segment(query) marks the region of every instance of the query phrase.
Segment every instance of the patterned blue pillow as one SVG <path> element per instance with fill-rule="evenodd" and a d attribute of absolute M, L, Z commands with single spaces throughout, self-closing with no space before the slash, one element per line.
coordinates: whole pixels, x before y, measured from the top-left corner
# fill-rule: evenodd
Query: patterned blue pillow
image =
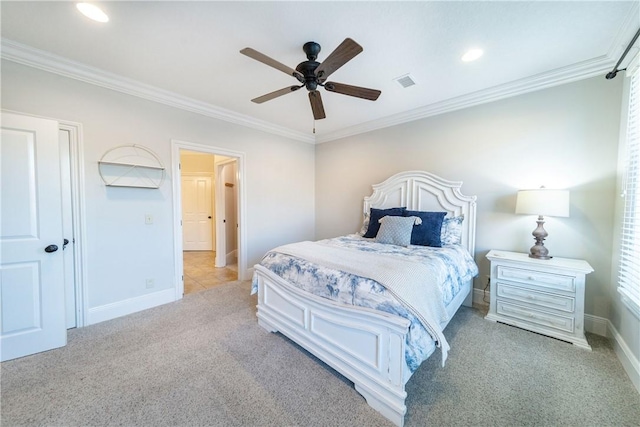
<path fill-rule="evenodd" d="M 441 242 L 443 245 L 460 244 L 462 236 L 462 224 L 465 216 L 455 216 L 457 217 L 444 218 L 442 225 L 441 238 Z"/>
<path fill-rule="evenodd" d="M 396 207 L 392 208 L 386 209 L 381 209 L 371 208 L 368 228 L 366 232 L 363 237 L 368 238 L 374 238 L 377 234 L 380 227 L 379 220 L 385 216 L 398 216 L 402 217 L 405 211 L 406 211 L 406 207 Z"/>
<path fill-rule="evenodd" d="M 357 233 L 363 236 L 367 233 L 365 232 L 367 232 L 370 220 L 370 212 L 366 212 L 368 213 L 365 213 L 363 219 L 363 223 L 359 232 Z"/>
<path fill-rule="evenodd" d="M 441 232 L 443 220 L 447 212 L 408 211 L 405 211 L 405 216 L 416 216 L 422 219 L 422 224 L 414 226 L 411 238 L 411 244 L 415 245 L 435 247 L 441 247 Z"/>
<path fill-rule="evenodd" d="M 416 216 L 405 217 L 397 216 L 385 216 L 379 220 L 380 227 L 376 237 L 376 242 L 380 243 L 397 245 L 407 247 L 410 243 L 414 224 L 421 223 L 421 219 Z"/>

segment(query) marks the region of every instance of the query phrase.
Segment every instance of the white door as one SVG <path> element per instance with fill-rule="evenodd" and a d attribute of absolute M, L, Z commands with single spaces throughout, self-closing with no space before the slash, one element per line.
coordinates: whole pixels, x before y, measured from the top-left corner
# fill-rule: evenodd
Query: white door
<path fill-rule="evenodd" d="M 183 234 L 183 250 L 213 250 L 213 242 L 212 233 L 213 229 L 212 208 L 212 181 L 210 176 L 186 176 L 182 175 L 182 182 Z"/>
<path fill-rule="evenodd" d="M 66 345 L 64 270 L 62 249 L 63 241 L 58 133 L 58 123 L 55 121 L 2 113 L 2 132 L 0 144 L 1 168 L 0 176 L 1 192 L 0 214 L 1 218 L 0 238 L 1 250 L 0 275 L 0 306 L 1 312 L 0 359 L 4 361 Z"/>

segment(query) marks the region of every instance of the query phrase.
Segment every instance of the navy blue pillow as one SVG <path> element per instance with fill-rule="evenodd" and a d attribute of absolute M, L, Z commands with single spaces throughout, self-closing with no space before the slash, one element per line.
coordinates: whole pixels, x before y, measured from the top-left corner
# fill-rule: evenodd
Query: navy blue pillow
<path fill-rule="evenodd" d="M 380 227 L 379 221 L 382 217 L 387 216 L 404 216 L 404 212 L 406 211 L 406 207 L 395 207 L 397 208 L 382 209 L 370 208 L 370 214 L 369 225 L 367 231 L 363 237 L 368 238 L 372 238 L 376 237 Z"/>
<path fill-rule="evenodd" d="M 414 225 L 411 237 L 411 244 L 416 245 L 436 247 L 441 247 L 441 231 L 443 220 L 446 215 L 446 212 L 435 212 L 413 211 L 406 210 L 403 216 L 416 216 L 421 218 L 422 224 L 418 225 Z"/>

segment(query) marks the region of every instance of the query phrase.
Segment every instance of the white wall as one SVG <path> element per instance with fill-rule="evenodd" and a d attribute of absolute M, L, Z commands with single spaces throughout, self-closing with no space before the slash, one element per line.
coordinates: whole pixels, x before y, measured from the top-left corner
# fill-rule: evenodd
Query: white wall
<path fill-rule="evenodd" d="M 225 220 L 225 236 L 226 234 L 225 248 L 227 264 L 233 263 L 233 256 L 237 249 L 237 225 L 238 217 L 236 209 L 237 203 L 237 161 L 223 166 L 222 176 L 224 183 L 224 198 L 225 212 L 223 213 Z M 227 183 L 233 186 L 227 188 Z"/>
<path fill-rule="evenodd" d="M 87 233 L 85 244 L 87 251 L 86 267 L 89 309 L 99 307 L 174 287 L 173 201 L 171 167 L 171 139 L 175 139 L 224 148 L 245 153 L 246 225 L 248 267 L 257 263 L 269 248 L 292 241 L 313 239 L 314 233 L 314 146 L 158 104 L 2 60 L 2 108 L 35 115 L 77 122 L 83 124 L 84 148 L 86 225 Z M 98 175 L 97 162 L 103 153 L 114 146 L 133 143 L 145 146 L 157 153 L 167 169 L 168 176 L 159 190 L 106 187 Z M 154 218 L 154 225 L 145 225 L 143 216 L 149 212 Z M 155 289 L 146 289 L 145 278 L 155 278 Z"/>
<path fill-rule="evenodd" d="M 218 156 L 211 154 L 205 153 L 191 152 L 187 150 L 181 150 L 181 169 L 182 173 L 208 173 L 214 176 L 214 164 Z"/>
<path fill-rule="evenodd" d="M 319 145 L 316 150 L 316 238 L 323 238 L 354 232 L 360 229 L 362 198 L 371 193 L 371 185 L 403 170 L 426 170 L 451 180 L 463 180 L 463 194 L 477 195 L 478 216 L 476 248 L 476 261 L 480 268 L 480 280 L 476 279 L 475 287 L 484 287 L 484 276 L 489 273 L 489 263 L 484 257 L 491 248 L 527 252 L 533 244 L 531 233 L 535 227 L 535 217 L 515 215 L 515 197 L 518 189 L 542 186 L 571 189 L 571 218 L 548 218 L 545 228 L 550 235 L 546 242 L 551 255 L 586 259 L 596 271 L 587 277 L 586 312 L 596 316 L 609 318 L 612 240 L 621 90 L 621 79 L 606 81 L 604 77 L 585 80 L 380 130 Z"/>

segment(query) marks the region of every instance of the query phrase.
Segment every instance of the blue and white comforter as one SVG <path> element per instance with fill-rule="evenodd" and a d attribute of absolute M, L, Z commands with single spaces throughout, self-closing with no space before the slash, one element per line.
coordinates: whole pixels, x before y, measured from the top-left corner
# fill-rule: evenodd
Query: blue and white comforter
<path fill-rule="evenodd" d="M 302 259 L 272 251 L 267 253 L 261 262 L 262 265 L 300 289 L 340 303 L 376 309 L 408 319 L 411 323 L 407 337 L 405 358 L 410 371 L 414 372 L 422 362 L 432 354 L 435 349 L 435 342 L 418 319 L 400 303 L 380 284 L 373 280 L 318 265 Z M 441 248 L 418 246 L 404 247 L 378 243 L 355 234 L 324 240 L 323 243 L 362 251 L 375 252 L 427 264 L 433 268 L 434 274 L 438 277 L 445 305 L 449 304 L 458 293 L 465 282 L 477 275 L 478 269 L 473 259 L 467 250 L 459 245 L 447 245 Z M 251 293 L 257 292 L 257 281 L 254 276 Z"/>

